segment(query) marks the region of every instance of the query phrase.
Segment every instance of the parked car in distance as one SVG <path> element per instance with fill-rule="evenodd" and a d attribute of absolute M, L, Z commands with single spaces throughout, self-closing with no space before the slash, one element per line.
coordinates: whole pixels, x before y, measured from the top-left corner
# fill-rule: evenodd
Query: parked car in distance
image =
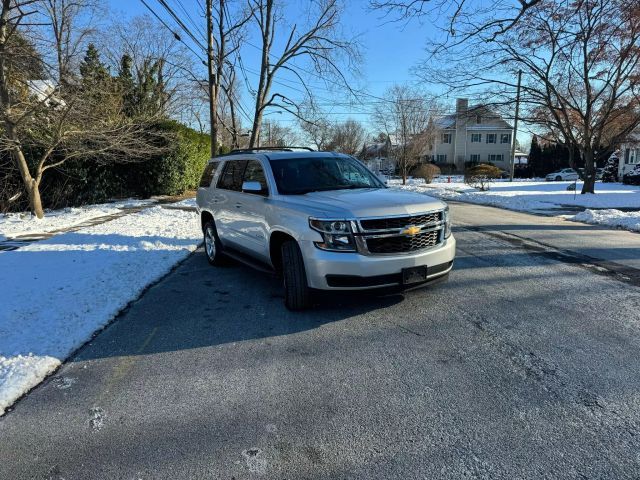
<path fill-rule="evenodd" d="M 311 306 L 313 290 L 409 289 L 445 279 L 453 266 L 456 242 L 451 233 L 451 221 L 448 207 L 444 202 L 418 193 L 390 189 L 359 161 L 348 155 L 329 152 L 295 151 L 291 149 L 248 149 L 213 158 L 206 167 L 197 193 L 197 206 L 204 238 L 205 252 L 210 264 L 219 265 L 225 257 L 230 257 L 257 268 L 278 274 L 283 278 L 285 304 L 289 309 L 298 310 Z"/>
<path fill-rule="evenodd" d="M 636 185 L 640 185 L 640 165 L 636 166 L 634 169 L 627 173 L 623 175 L 623 179 L 622 180 L 623 184 Z"/>
<path fill-rule="evenodd" d="M 577 171 L 571 168 L 566 168 L 555 172 L 551 173 L 546 176 L 546 181 L 573 181 L 578 180 L 579 176 Z"/>

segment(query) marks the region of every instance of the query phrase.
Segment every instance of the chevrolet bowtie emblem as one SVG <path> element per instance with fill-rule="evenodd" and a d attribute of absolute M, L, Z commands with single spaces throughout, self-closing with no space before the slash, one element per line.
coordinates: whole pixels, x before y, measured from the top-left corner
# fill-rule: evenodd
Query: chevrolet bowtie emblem
<path fill-rule="evenodd" d="M 420 227 L 414 226 L 409 226 L 401 232 L 403 234 L 409 236 L 413 236 L 417 235 L 421 231 Z"/>

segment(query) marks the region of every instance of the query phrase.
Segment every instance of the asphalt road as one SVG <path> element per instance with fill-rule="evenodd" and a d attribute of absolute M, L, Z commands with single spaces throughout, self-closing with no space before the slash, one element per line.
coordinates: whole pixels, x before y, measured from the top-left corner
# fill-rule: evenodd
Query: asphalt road
<path fill-rule="evenodd" d="M 448 284 L 385 298 L 331 297 L 323 306 L 305 313 L 290 313 L 283 307 L 280 288 L 273 279 L 238 265 L 217 269 L 208 266 L 201 250 L 194 254 L 70 360 L 55 376 L 20 401 L 13 410 L 0 419 L 0 479 L 376 479 L 475 478 L 516 479 L 640 478 L 640 288 L 601 268 L 563 261 L 556 251 L 533 248 L 475 227 L 503 211 L 479 207 L 453 230 L 458 240 L 458 258 Z M 467 206 L 454 206 L 454 215 L 463 220 Z"/>

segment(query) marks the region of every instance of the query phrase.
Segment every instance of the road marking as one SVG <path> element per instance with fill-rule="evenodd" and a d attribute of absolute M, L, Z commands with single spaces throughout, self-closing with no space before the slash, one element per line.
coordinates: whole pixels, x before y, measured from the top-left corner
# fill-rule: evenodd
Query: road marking
<path fill-rule="evenodd" d="M 114 387 L 123 380 L 132 369 L 137 361 L 136 357 L 144 351 L 155 335 L 159 327 L 154 327 L 150 333 L 145 339 L 133 355 L 129 355 L 120 359 L 115 367 L 114 367 L 110 376 L 105 382 L 103 388 L 98 396 L 97 403 L 101 403 L 108 394 L 115 389 Z"/>

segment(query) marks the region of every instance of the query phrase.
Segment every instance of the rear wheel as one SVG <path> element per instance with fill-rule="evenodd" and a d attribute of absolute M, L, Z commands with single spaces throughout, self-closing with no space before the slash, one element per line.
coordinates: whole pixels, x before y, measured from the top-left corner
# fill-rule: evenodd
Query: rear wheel
<path fill-rule="evenodd" d="M 311 307 L 311 291 L 307 283 L 307 279 L 302 254 L 296 241 L 287 241 L 281 246 L 284 287 L 285 306 L 291 310 L 302 310 Z"/>
<path fill-rule="evenodd" d="M 208 262 L 212 265 L 218 266 L 223 264 L 223 258 L 222 247 L 217 235 L 214 220 L 208 220 L 203 229 L 204 237 L 204 247 Z"/>

